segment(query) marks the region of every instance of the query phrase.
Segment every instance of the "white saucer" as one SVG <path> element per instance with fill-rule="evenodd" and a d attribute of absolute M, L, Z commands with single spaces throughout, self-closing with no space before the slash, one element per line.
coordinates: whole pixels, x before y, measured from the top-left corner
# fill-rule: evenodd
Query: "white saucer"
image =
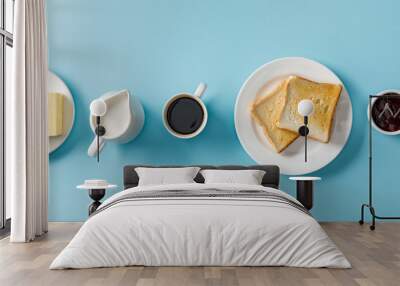
<path fill-rule="evenodd" d="M 95 189 L 103 189 L 116 188 L 117 186 L 118 185 L 110 184 L 105 180 L 91 179 L 93 180 L 85 180 L 85 183 L 76 187 L 79 189 L 90 189 L 94 190 Z"/>
<path fill-rule="evenodd" d="M 298 177 L 289 177 L 289 180 L 300 181 L 317 181 L 321 180 L 321 177 L 312 177 L 304 176 L 300 176 Z"/>

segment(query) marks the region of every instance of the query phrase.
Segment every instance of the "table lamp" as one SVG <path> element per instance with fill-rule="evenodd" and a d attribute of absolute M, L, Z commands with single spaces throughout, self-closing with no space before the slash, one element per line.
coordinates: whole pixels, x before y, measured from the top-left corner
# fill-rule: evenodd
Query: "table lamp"
<path fill-rule="evenodd" d="M 96 126 L 95 133 L 97 137 L 97 162 L 99 162 L 100 137 L 105 135 L 104 134 L 106 133 L 106 128 L 105 130 L 104 126 L 100 125 L 101 121 L 101 117 L 105 115 L 107 111 L 107 106 L 103 99 L 97 99 L 92 101 L 90 105 L 90 109 L 91 115 L 95 116 L 96 118 Z"/>
<path fill-rule="evenodd" d="M 309 128 L 307 127 L 308 123 L 308 118 L 312 113 L 314 109 L 313 103 L 312 100 L 306 99 L 305 100 L 301 100 L 298 105 L 298 112 L 304 119 L 304 125 L 300 127 L 298 131 L 301 136 L 305 137 L 305 162 L 307 162 L 307 137 L 309 133 Z"/>

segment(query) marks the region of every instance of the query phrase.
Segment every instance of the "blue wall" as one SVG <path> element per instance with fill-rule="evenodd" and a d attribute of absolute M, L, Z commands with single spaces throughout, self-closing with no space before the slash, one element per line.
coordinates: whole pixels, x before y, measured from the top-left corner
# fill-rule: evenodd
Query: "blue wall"
<path fill-rule="evenodd" d="M 368 94 L 389 88 L 400 88 L 400 23 L 398 15 L 400 1 L 357 0 L 353 1 L 287 0 L 234 1 L 224 0 L 144 0 L 140 1 L 78 0 L 47 0 L 50 69 L 62 77 L 73 93 L 76 105 L 76 123 L 69 138 L 50 158 L 49 219 L 55 221 L 84 220 L 87 215 L 88 195 L 83 191 L 74 188 L 86 178 L 105 178 L 121 186 L 123 165 L 131 163 L 170 164 L 253 164 L 252 160 L 242 148 L 235 134 L 233 116 L 236 96 L 243 82 L 254 69 L 273 59 L 288 56 L 302 56 L 317 60 L 331 68 L 342 79 L 351 96 L 354 116 L 352 134 L 345 149 L 334 162 L 316 173 L 324 178 L 317 185 L 313 213 L 320 220 L 358 220 L 360 203 L 367 199 L 367 128 L 366 111 Z M 85 154 L 93 136 L 88 124 L 89 102 L 108 90 L 127 88 L 139 97 L 145 107 L 146 121 L 144 130 L 137 139 L 125 145 L 109 144 L 102 154 L 101 165 Z M 185 90 L 192 91 L 200 81 L 208 82 L 209 88 L 204 98 L 209 110 L 209 122 L 204 132 L 193 140 L 179 140 L 169 135 L 162 125 L 161 112 L 164 102 L 175 93 Z M 400 190 L 396 185 L 400 154 L 400 138 L 376 134 L 376 151 L 376 205 L 381 214 L 393 215 L 400 207 Z M 282 189 L 294 194 L 294 183 L 282 176 Z"/>

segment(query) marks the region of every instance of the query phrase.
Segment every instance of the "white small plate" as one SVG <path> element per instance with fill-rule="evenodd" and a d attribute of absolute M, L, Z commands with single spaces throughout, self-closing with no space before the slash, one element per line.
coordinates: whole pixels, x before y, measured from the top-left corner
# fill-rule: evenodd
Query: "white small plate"
<path fill-rule="evenodd" d="M 321 179 L 321 177 L 312 177 L 304 176 L 300 176 L 298 177 L 289 177 L 289 180 L 298 181 L 320 181 Z"/>
<path fill-rule="evenodd" d="M 242 145 L 245 150 L 253 160 L 260 164 L 273 164 L 279 166 L 282 174 L 291 175 L 297 175 L 310 173 L 319 170 L 336 158 L 343 148 L 346 143 L 351 131 L 352 123 L 352 105 L 347 91 L 340 79 L 330 70 L 323 65 L 315 61 L 309 59 L 298 57 L 289 57 L 275 60 L 262 66 L 252 73 L 243 85 L 237 97 L 235 108 L 235 126 L 238 137 Z M 312 140 L 308 140 L 308 163 L 304 162 L 304 138 L 300 137 L 285 150 L 279 154 L 275 152 L 265 136 L 262 130 L 251 118 L 249 107 L 258 94 L 260 89 L 266 87 L 271 88 L 285 77 L 291 75 L 297 75 L 314 81 L 341 84 L 343 87 L 336 110 L 331 137 L 329 143 L 322 143 Z"/>

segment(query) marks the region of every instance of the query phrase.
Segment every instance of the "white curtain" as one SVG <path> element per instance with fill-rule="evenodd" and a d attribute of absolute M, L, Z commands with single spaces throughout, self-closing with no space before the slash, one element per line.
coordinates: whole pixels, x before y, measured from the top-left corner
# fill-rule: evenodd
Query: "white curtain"
<path fill-rule="evenodd" d="M 30 241 L 46 232 L 48 227 L 47 204 L 48 180 L 48 146 L 47 123 L 47 36 L 45 16 L 45 0 L 16 0 L 15 4 L 14 33 L 14 49 L 13 91 L 9 100 L 9 108 L 6 112 L 7 131 L 6 150 L 6 164 L 7 168 L 6 177 L 11 194 L 11 231 L 10 242 L 26 242 Z"/>

